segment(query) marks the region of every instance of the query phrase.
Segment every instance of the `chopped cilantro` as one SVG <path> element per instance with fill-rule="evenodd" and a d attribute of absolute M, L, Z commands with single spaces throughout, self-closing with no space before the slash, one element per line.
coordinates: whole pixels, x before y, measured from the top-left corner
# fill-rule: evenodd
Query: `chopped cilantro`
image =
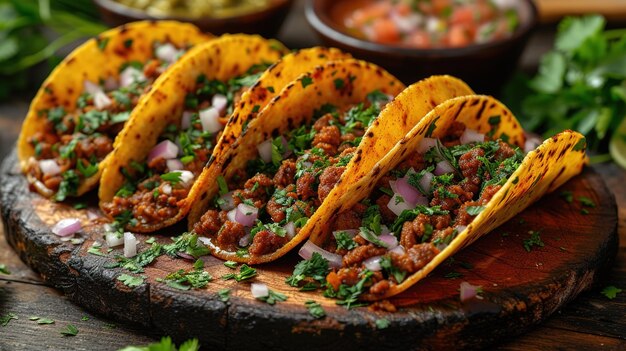
<path fill-rule="evenodd" d="M 578 199 L 583 206 L 588 207 L 595 208 L 596 206 L 596 204 L 590 198 L 582 196 L 579 196 Z"/>
<path fill-rule="evenodd" d="M 74 325 L 70 324 L 69 324 L 64 328 L 66 329 L 61 330 L 60 333 L 65 336 L 75 336 L 77 335 L 79 331 Z"/>
<path fill-rule="evenodd" d="M 180 346 L 177 350 L 170 336 L 167 337 L 162 337 L 160 342 L 149 344 L 150 345 L 140 347 L 136 346 L 128 346 L 119 350 L 120 351 L 177 351 L 200 351 L 200 345 L 197 339 L 188 340 L 180 345 Z"/>
<path fill-rule="evenodd" d="M 88 253 L 99 256 L 106 256 L 105 254 L 100 251 L 102 244 L 98 243 L 99 242 L 94 242 L 89 248 L 87 251 Z"/>
<path fill-rule="evenodd" d="M 38 318 L 37 320 L 37 324 L 41 325 L 45 325 L 54 324 L 55 322 L 55 321 L 49 318 Z"/>
<path fill-rule="evenodd" d="M 476 216 L 482 212 L 485 208 L 485 206 L 468 206 L 466 207 L 466 211 L 469 215 L 473 216 Z"/>
<path fill-rule="evenodd" d="M 185 253 L 190 255 L 197 259 L 198 258 L 210 254 L 210 249 L 199 240 L 197 234 L 187 232 L 177 237 L 171 238 L 174 242 L 170 244 L 163 246 L 163 252 L 170 256 L 175 257 L 179 253 Z"/>
<path fill-rule="evenodd" d="M 377 319 L 375 322 L 377 329 L 385 329 L 389 327 L 390 323 L 390 321 L 384 318 L 380 318 L 382 319 Z"/>
<path fill-rule="evenodd" d="M 74 171 L 70 169 L 63 173 L 63 179 L 59 185 L 59 189 L 57 193 L 54 197 L 55 201 L 65 201 L 66 197 L 72 195 L 76 195 L 80 180 L 78 176 Z"/>
<path fill-rule="evenodd" d="M 192 287 L 197 289 L 206 287 L 211 280 L 212 282 L 212 277 L 208 272 L 204 271 L 204 262 L 199 258 L 194 264 L 193 270 L 185 272 L 184 270 L 180 269 L 178 271 L 170 273 L 163 279 L 158 278 L 157 281 L 166 283 L 170 287 L 181 290 L 190 290 Z"/>
<path fill-rule="evenodd" d="M 94 164 L 90 163 L 86 166 L 84 165 L 82 160 L 78 160 L 76 165 L 78 170 L 83 176 L 84 178 L 88 178 L 94 175 L 98 172 L 98 164 L 96 163 Z"/>
<path fill-rule="evenodd" d="M 80 319 L 83 321 L 89 321 L 90 318 L 86 316 L 84 316 Z"/>
<path fill-rule="evenodd" d="M 351 250 L 357 247 L 358 245 L 348 234 L 347 232 L 343 231 L 338 231 L 333 233 L 337 243 L 337 249 L 340 249 Z"/>
<path fill-rule="evenodd" d="M 274 291 L 270 289 L 268 290 L 268 294 L 267 296 L 257 297 L 256 299 L 263 301 L 270 305 L 274 305 L 277 302 L 282 302 L 287 300 L 287 296 L 279 292 Z"/>
<path fill-rule="evenodd" d="M 326 316 L 326 314 L 322 306 L 318 303 L 312 300 L 309 300 L 305 302 L 305 306 L 306 306 L 308 310 L 310 315 L 317 319 L 318 319 L 322 318 Z"/>
<path fill-rule="evenodd" d="M 0 316 L 0 326 L 5 327 L 8 325 L 11 320 L 18 320 L 19 318 L 18 316 L 13 313 L 9 313 L 11 312 L 8 313 Z"/>
<path fill-rule="evenodd" d="M 448 214 L 448 211 L 442 210 L 440 206 L 426 207 L 428 206 L 417 205 L 414 209 L 404 210 L 393 223 L 391 228 L 390 228 L 393 233 L 398 233 L 402 230 L 402 226 L 405 222 L 414 220 L 419 214 L 424 214 L 429 216 L 436 215 L 443 215 Z"/>
<path fill-rule="evenodd" d="M 357 284 L 350 286 L 343 284 L 341 284 L 336 292 L 330 284 L 328 284 L 328 287 L 324 293 L 325 297 L 331 297 L 339 299 L 335 304 L 344 306 L 348 309 L 353 307 L 362 306 L 362 304 L 358 303 L 358 297 L 366 290 L 365 284 L 369 282 L 373 274 L 374 273 L 366 269 L 359 274 L 361 278 Z"/>
<path fill-rule="evenodd" d="M 226 261 L 222 264 L 227 267 L 232 269 L 236 269 L 238 265 L 238 263 L 234 261 Z"/>
<path fill-rule="evenodd" d="M 181 176 L 182 172 L 178 171 L 175 171 L 160 175 L 160 177 L 163 181 L 167 181 L 169 182 L 173 185 L 175 185 L 182 181 Z"/>
<path fill-rule="evenodd" d="M 153 243 L 150 248 L 131 258 L 127 258 L 123 256 L 116 256 L 116 263 L 112 265 L 107 267 L 108 268 L 120 267 L 129 271 L 133 273 L 140 273 L 144 272 L 143 267 L 151 263 L 158 257 L 162 254 L 163 246 L 157 243 Z"/>
<path fill-rule="evenodd" d="M 572 203 L 573 201 L 573 192 L 571 191 L 563 191 L 560 193 L 560 197 L 564 199 L 567 203 Z"/>
<path fill-rule="evenodd" d="M 222 276 L 222 279 L 225 280 L 234 279 L 238 282 L 245 280 L 250 279 L 256 276 L 258 274 L 257 273 L 256 269 L 250 267 L 246 264 L 242 264 L 240 267 L 239 273 L 237 274 L 233 273 Z"/>
<path fill-rule="evenodd" d="M 10 275 L 11 273 L 5 264 L 0 264 L 0 273 L 7 275 Z"/>
<path fill-rule="evenodd" d="M 617 294 L 622 292 L 622 289 L 616 287 L 611 285 L 604 288 L 601 292 L 603 295 L 610 299 L 614 299 L 617 295 Z"/>
<path fill-rule="evenodd" d="M 542 247 L 545 245 L 541 239 L 539 231 L 529 231 L 528 233 L 530 234 L 530 238 L 526 239 L 523 241 L 523 245 L 526 251 L 529 252 L 531 251 L 533 246 Z"/>
<path fill-rule="evenodd" d="M 307 290 L 314 290 L 321 286 L 325 281 L 326 276 L 329 271 L 328 261 L 317 252 L 314 251 L 310 259 L 301 261 L 296 265 L 291 276 L 287 278 L 285 282 L 291 286 L 296 287 L 300 286 L 302 282 L 306 282 Z"/>
<path fill-rule="evenodd" d="M 121 274 L 121 275 L 117 277 L 117 280 L 122 282 L 127 286 L 133 288 L 141 285 L 145 282 L 143 277 L 136 276 L 132 276 L 127 274 Z"/>
<path fill-rule="evenodd" d="M 380 239 L 376 233 L 365 227 L 360 227 L 360 230 L 359 235 L 363 238 L 371 243 L 381 247 L 385 247 L 385 249 L 388 245 Z"/>
<path fill-rule="evenodd" d="M 228 302 L 230 298 L 231 289 L 225 288 L 224 289 L 220 289 L 218 292 L 218 296 L 219 296 L 221 301 L 224 302 Z"/>
<path fill-rule="evenodd" d="M 429 138 L 432 137 L 432 134 L 436 128 L 436 122 L 439 120 L 440 116 L 437 116 L 431 123 L 428 128 L 425 134 L 425 137 Z"/>
<path fill-rule="evenodd" d="M 399 284 L 403 282 L 406 276 L 407 272 L 400 269 L 394 266 L 389 256 L 383 256 L 381 259 L 380 264 L 383 269 L 388 275 L 393 276 L 397 283 Z"/>

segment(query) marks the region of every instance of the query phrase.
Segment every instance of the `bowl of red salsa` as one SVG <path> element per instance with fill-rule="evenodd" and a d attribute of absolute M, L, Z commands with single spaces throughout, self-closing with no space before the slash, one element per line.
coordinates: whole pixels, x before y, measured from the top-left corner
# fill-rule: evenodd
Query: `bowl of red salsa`
<path fill-rule="evenodd" d="M 479 93 L 496 93 L 514 70 L 537 19 L 537 8 L 531 0 L 307 0 L 305 11 L 308 22 L 327 45 L 338 47 L 353 53 L 357 57 L 374 62 L 384 67 L 408 84 L 434 74 L 450 74 L 466 80 Z"/>

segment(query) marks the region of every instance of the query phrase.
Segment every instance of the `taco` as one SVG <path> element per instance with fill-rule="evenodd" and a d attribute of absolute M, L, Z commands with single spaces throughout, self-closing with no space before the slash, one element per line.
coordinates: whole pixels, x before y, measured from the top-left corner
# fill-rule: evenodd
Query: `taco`
<path fill-rule="evenodd" d="M 200 201 L 193 207 L 189 217 L 190 230 L 199 235 L 212 250 L 212 254 L 223 259 L 254 264 L 272 261 L 283 255 L 307 237 L 310 224 L 306 222 L 315 212 L 324 211 L 326 199 L 337 184 L 351 157 L 362 157 L 357 145 L 379 133 L 393 135 L 397 130 L 381 128 L 390 124 L 377 118 L 381 109 L 403 88 L 402 83 L 377 66 L 357 60 L 344 60 L 325 64 L 302 76 L 284 89 L 248 126 L 242 137 L 209 166 L 210 177 L 219 181 L 202 187 L 207 190 L 199 197 Z M 463 93 L 472 92 L 462 83 L 457 81 Z"/>
<path fill-rule="evenodd" d="M 43 84 L 31 104 L 19 137 L 17 149 L 21 167 L 33 189 L 45 196 L 61 201 L 70 196 L 80 196 L 97 185 L 106 159 L 113 147 L 113 141 L 142 96 L 147 92 L 158 77 L 192 46 L 208 40 L 211 36 L 200 32 L 195 26 L 171 21 L 156 22 L 136 22 L 110 30 L 86 42 L 64 59 L 53 71 Z"/>
<path fill-rule="evenodd" d="M 310 49 L 289 55 L 266 71 L 271 64 L 277 62 L 286 51 L 280 43 L 249 35 L 227 35 L 195 48 L 172 69 L 136 109 L 132 118 L 121 133 L 110 163 L 104 173 L 99 193 L 101 210 L 129 230 L 141 232 L 150 232 L 170 225 L 185 217 L 199 190 L 195 184 L 222 134 L 229 140 L 235 140 L 240 132 L 242 124 L 255 116 L 257 111 L 290 80 L 289 76 L 297 77 L 300 65 L 312 67 L 329 59 L 350 57 L 338 50 Z M 226 124 L 232 113 L 234 117 L 232 123 Z M 283 73 L 276 77 L 275 72 Z"/>
<path fill-rule="evenodd" d="M 383 299 L 402 292 L 430 273 L 438 265 L 456 252 L 507 221 L 546 193 L 552 191 L 580 172 L 587 161 L 584 136 L 576 132 L 565 131 L 547 140 L 536 149 L 524 155 L 525 136 L 521 126 L 509 110 L 495 99 L 485 96 L 467 96 L 449 100 L 439 105 L 425 117 L 373 167 L 362 182 L 354 184 L 316 220 L 320 225 L 314 228 L 309 240 L 299 252 L 305 259 L 326 259 L 331 270 L 326 277 L 328 285 L 327 295 L 345 299 L 348 291 L 365 300 Z M 406 111 L 387 109 L 390 114 L 400 116 Z M 402 97 L 407 99 L 413 87 L 409 87 Z"/>

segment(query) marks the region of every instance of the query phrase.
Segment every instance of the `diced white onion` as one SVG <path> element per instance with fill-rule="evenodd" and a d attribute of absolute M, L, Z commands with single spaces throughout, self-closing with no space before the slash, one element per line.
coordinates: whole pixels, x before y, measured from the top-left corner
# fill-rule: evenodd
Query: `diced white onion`
<path fill-rule="evenodd" d="M 103 109 L 111 105 L 112 103 L 111 99 L 102 91 L 99 91 L 94 94 L 93 100 L 94 98 L 94 105 L 96 109 Z"/>
<path fill-rule="evenodd" d="M 380 265 L 381 260 L 381 256 L 374 256 L 363 261 L 365 268 L 371 271 L 378 271 L 382 270 L 381 263 Z"/>
<path fill-rule="evenodd" d="M 137 240 L 135 236 L 131 233 L 129 232 L 125 232 L 123 237 L 124 241 L 124 256 L 127 258 L 131 258 L 137 255 Z"/>
<path fill-rule="evenodd" d="M 228 211 L 229 211 L 235 208 L 233 195 L 234 191 L 230 191 L 221 196 L 220 197 L 219 205 L 221 210 Z"/>
<path fill-rule="evenodd" d="M 176 171 L 184 169 L 184 166 L 182 162 L 178 159 L 168 159 L 166 162 L 167 169 L 171 172 L 174 171 Z"/>
<path fill-rule="evenodd" d="M 180 55 L 182 51 L 177 50 L 175 46 L 169 43 L 167 43 L 157 47 L 155 50 L 155 56 L 161 60 L 166 61 L 164 62 L 172 63 L 177 60 Z"/>
<path fill-rule="evenodd" d="M 258 150 L 260 158 L 264 161 L 262 162 L 268 163 L 272 161 L 272 140 L 267 140 L 256 146 Z"/>
<path fill-rule="evenodd" d="M 260 283 L 252 283 L 251 286 L 251 293 L 254 298 L 260 298 L 269 296 L 269 290 L 266 284 Z"/>
<path fill-rule="evenodd" d="M 163 193 L 163 194 L 170 195 L 172 191 L 172 188 L 170 184 L 166 183 L 162 185 L 161 189 Z"/>
<path fill-rule="evenodd" d="M 227 219 L 232 222 L 236 222 L 236 214 L 237 210 L 235 208 L 231 210 L 227 213 Z"/>
<path fill-rule="evenodd" d="M 83 84 L 84 90 L 86 92 L 89 94 L 94 95 L 98 92 L 102 92 L 102 88 L 98 85 L 94 83 L 89 80 L 85 80 Z"/>
<path fill-rule="evenodd" d="M 257 218 L 258 214 L 258 208 L 240 202 L 236 209 L 235 220 L 244 226 L 249 227 L 253 225 Z"/>
<path fill-rule="evenodd" d="M 45 159 L 39 161 L 39 166 L 41 170 L 44 174 L 55 175 L 61 173 L 61 169 L 57 162 L 53 159 Z"/>
<path fill-rule="evenodd" d="M 295 235 L 296 230 L 295 225 L 293 222 L 288 222 L 282 227 L 284 228 L 286 232 L 286 236 L 290 239 L 292 239 Z"/>
<path fill-rule="evenodd" d="M 221 94 L 215 94 L 212 98 L 212 107 L 213 107 L 218 111 L 220 115 L 224 114 L 226 110 L 228 102 L 228 100 L 226 96 Z"/>
<path fill-rule="evenodd" d="M 307 260 L 311 258 L 314 252 L 319 253 L 323 258 L 327 260 L 330 268 L 340 268 L 342 265 L 342 258 L 340 255 L 329 252 L 321 248 L 309 240 L 301 247 L 298 253 L 303 259 Z"/>
<path fill-rule="evenodd" d="M 101 213 L 97 210 L 94 210 L 90 209 L 87 212 L 87 218 L 92 221 L 98 219 L 102 217 Z"/>
<path fill-rule="evenodd" d="M 188 129 L 191 125 L 192 118 L 193 114 L 193 112 L 188 111 L 184 111 L 181 118 L 181 129 L 185 130 Z"/>
<path fill-rule="evenodd" d="M 66 218 L 59 221 L 52 227 L 52 231 L 55 235 L 63 237 L 72 235 L 81 230 L 82 226 L 79 220 L 75 218 Z"/>
<path fill-rule="evenodd" d="M 180 176 L 179 176 L 181 181 L 184 185 L 188 185 L 194 178 L 194 174 L 190 171 L 185 170 L 177 171 L 178 172 L 180 172 Z"/>
<path fill-rule="evenodd" d="M 155 146 L 150 152 L 147 159 L 148 163 L 152 162 L 155 159 L 161 157 L 167 160 L 176 158 L 179 152 L 179 148 L 176 144 L 169 140 L 164 140 Z"/>
<path fill-rule="evenodd" d="M 136 82 L 141 82 L 146 81 L 146 77 L 144 76 L 143 71 L 137 69 L 136 67 L 129 66 L 123 70 L 120 74 L 120 83 L 121 87 L 127 87 L 131 85 Z"/>
<path fill-rule="evenodd" d="M 454 172 L 454 168 L 452 167 L 448 161 L 444 160 L 439 162 L 438 162 L 434 171 L 434 174 L 438 176 L 445 174 L 448 174 Z"/>
<path fill-rule="evenodd" d="M 422 177 L 419 182 L 420 185 L 422 189 L 423 190 L 427 193 L 430 193 L 431 185 L 432 180 L 434 176 L 432 173 L 428 172 L 426 172 Z"/>
<path fill-rule="evenodd" d="M 406 252 L 403 246 L 400 245 L 388 251 L 391 253 L 394 253 L 400 255 L 404 255 Z"/>
<path fill-rule="evenodd" d="M 119 246 L 124 244 L 124 237 L 115 232 L 107 232 L 105 235 L 106 242 L 109 247 L 114 247 Z"/>
<path fill-rule="evenodd" d="M 247 247 L 251 242 L 251 236 L 247 233 L 242 237 L 241 237 L 238 243 L 240 247 Z"/>
<path fill-rule="evenodd" d="M 437 139 L 424 137 L 420 142 L 417 148 L 418 153 L 419 153 L 423 154 L 436 145 L 436 140 Z"/>
<path fill-rule="evenodd" d="M 203 244 L 207 246 L 211 245 L 211 241 L 210 238 L 206 237 L 198 237 L 198 240 L 203 243 Z"/>
<path fill-rule="evenodd" d="M 203 130 L 213 134 L 221 130 L 224 126 L 219 120 L 220 115 L 218 110 L 212 106 L 208 108 L 200 111 L 199 115 Z"/>
<path fill-rule="evenodd" d="M 462 134 L 460 138 L 461 145 L 462 144 L 466 144 L 475 142 L 478 143 L 484 142 L 485 135 L 474 130 L 467 128 L 466 128 L 464 132 Z"/>
<path fill-rule="evenodd" d="M 541 141 L 539 138 L 533 137 L 528 137 L 524 145 L 524 152 L 527 153 L 534 150 L 540 145 L 541 145 Z"/>
<path fill-rule="evenodd" d="M 392 196 L 387 205 L 388 208 L 397 216 L 398 216 L 405 210 L 409 210 L 414 208 L 414 205 L 402 200 L 397 201 L 398 196 L 401 200 L 402 197 L 398 194 L 394 194 L 394 196 Z"/>

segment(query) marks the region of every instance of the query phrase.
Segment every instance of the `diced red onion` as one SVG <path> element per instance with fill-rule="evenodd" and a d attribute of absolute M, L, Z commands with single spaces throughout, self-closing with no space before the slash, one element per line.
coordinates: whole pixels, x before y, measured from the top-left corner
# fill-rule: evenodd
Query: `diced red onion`
<path fill-rule="evenodd" d="M 81 230 L 82 226 L 79 220 L 75 218 L 67 218 L 59 221 L 52 227 L 52 231 L 55 235 L 63 237 L 72 235 Z"/>
<path fill-rule="evenodd" d="M 184 111 L 181 118 L 181 129 L 185 130 L 189 128 L 190 128 L 193 114 L 193 112 L 188 111 Z"/>
<path fill-rule="evenodd" d="M 129 232 L 125 232 L 124 235 L 124 255 L 126 258 L 130 258 L 136 256 L 137 254 L 137 240 L 135 236 L 131 233 Z"/>
<path fill-rule="evenodd" d="M 434 176 L 432 173 L 428 172 L 426 172 L 422 177 L 419 182 L 420 185 L 422 189 L 423 190 L 427 193 L 429 193 L 431 188 L 431 183 Z"/>
<path fill-rule="evenodd" d="M 405 177 L 397 179 L 395 186 L 399 195 L 401 195 L 404 200 L 410 204 L 414 205 L 419 204 L 424 205 L 428 203 L 428 201 L 418 190 L 408 183 L 407 175 Z"/>
<path fill-rule="evenodd" d="M 269 296 L 269 290 L 266 284 L 260 283 L 252 283 L 251 286 L 251 293 L 254 298 L 260 298 Z"/>
<path fill-rule="evenodd" d="M 541 141 L 539 138 L 533 137 L 528 137 L 524 145 L 524 152 L 527 153 L 534 150 L 540 145 L 541 145 Z"/>
<path fill-rule="evenodd" d="M 94 94 L 93 101 L 94 99 L 94 105 L 96 109 L 103 109 L 111 105 L 112 103 L 111 99 L 102 91 L 99 91 Z"/>
<path fill-rule="evenodd" d="M 246 233 L 245 235 L 241 237 L 238 243 L 239 246 L 242 247 L 246 247 L 249 245 L 250 245 L 252 239 L 251 238 L 250 234 Z"/>
<path fill-rule="evenodd" d="M 108 246 L 110 247 L 114 247 L 119 246 L 124 244 L 124 237 L 115 232 L 107 232 L 105 235 L 105 239 Z"/>
<path fill-rule="evenodd" d="M 228 211 L 229 211 L 235 208 L 233 195 L 234 191 L 230 191 L 221 196 L 220 197 L 219 205 L 221 210 Z"/>
<path fill-rule="evenodd" d="M 381 260 L 381 256 L 374 256 L 363 261 L 364 266 L 369 270 L 372 271 L 378 271 L 382 270 L 381 263 L 380 265 Z"/>
<path fill-rule="evenodd" d="M 227 107 L 228 101 L 227 97 L 225 95 L 219 94 L 215 94 L 212 98 L 212 107 L 213 107 L 219 111 L 220 115 L 221 115 L 225 113 Z"/>
<path fill-rule="evenodd" d="M 384 246 L 388 249 L 392 249 L 398 246 L 398 241 L 396 237 L 394 235 L 390 234 L 381 234 L 378 238 L 387 245 Z"/>
<path fill-rule="evenodd" d="M 47 159 L 38 161 L 39 162 L 39 166 L 43 174 L 56 175 L 60 173 L 61 173 L 61 169 L 56 160 L 52 159 Z"/>
<path fill-rule="evenodd" d="M 94 83 L 89 80 L 85 80 L 83 84 L 84 90 L 86 92 L 89 94 L 94 95 L 98 92 L 102 92 L 102 88 L 98 85 Z"/>
<path fill-rule="evenodd" d="M 87 211 L 87 218 L 92 221 L 98 219 L 102 217 L 102 216 L 99 211 L 90 209 L 90 210 Z"/>
<path fill-rule="evenodd" d="M 423 154 L 436 145 L 436 139 L 432 138 L 428 138 L 424 137 L 420 142 L 417 148 L 418 153 L 419 153 Z"/>
<path fill-rule="evenodd" d="M 381 235 L 390 234 L 392 234 L 389 228 L 385 225 L 381 225 Z"/>
<path fill-rule="evenodd" d="M 485 135 L 476 131 L 472 129 L 466 128 L 464 132 L 462 134 L 460 138 L 461 145 L 462 144 L 466 144 L 475 142 L 477 143 L 484 142 Z"/>
<path fill-rule="evenodd" d="M 161 189 L 163 193 L 163 194 L 170 195 L 172 191 L 172 186 L 170 184 L 166 183 L 162 185 Z"/>
<path fill-rule="evenodd" d="M 155 146 L 150 152 L 147 159 L 148 163 L 152 162 L 155 159 L 161 157 L 167 160 L 176 158 L 178 154 L 179 149 L 176 144 L 169 140 L 164 140 Z"/>
<path fill-rule="evenodd" d="M 176 172 L 180 172 L 180 179 L 183 184 L 187 185 L 193 180 L 195 176 L 194 175 L 191 171 L 183 170 L 179 171 Z"/>
<path fill-rule="evenodd" d="M 235 208 L 231 210 L 227 213 L 227 219 L 232 222 L 236 222 L 236 214 L 237 210 Z"/>
<path fill-rule="evenodd" d="M 200 111 L 199 115 L 203 130 L 213 134 L 221 130 L 224 126 L 219 120 L 220 114 L 218 110 L 212 106 L 208 108 Z"/>
<path fill-rule="evenodd" d="M 143 71 L 137 69 L 136 67 L 129 66 L 123 70 L 120 74 L 120 87 L 127 87 L 136 82 L 141 82 L 146 81 L 146 77 L 144 76 Z"/>
<path fill-rule="evenodd" d="M 454 168 L 452 167 L 448 161 L 444 160 L 439 162 L 438 162 L 434 171 L 434 174 L 438 176 L 454 172 Z"/>
<path fill-rule="evenodd" d="M 258 208 L 240 202 L 236 209 L 235 220 L 244 226 L 249 227 L 253 225 L 257 218 L 258 214 Z"/>
<path fill-rule="evenodd" d="M 117 80 L 113 77 L 109 77 L 105 80 L 104 84 L 104 88 L 106 91 L 110 91 L 115 90 L 119 88 L 119 84 Z"/>
<path fill-rule="evenodd" d="M 479 286 L 475 286 L 470 284 L 467 282 L 462 282 L 460 285 L 460 298 L 461 302 L 466 302 L 464 301 L 470 300 L 477 297 Z"/>
<path fill-rule="evenodd" d="M 409 210 L 414 208 L 415 206 L 405 201 L 396 201 L 396 197 L 401 195 L 397 194 L 394 194 L 389 201 L 387 205 L 387 206 L 392 212 L 398 216 L 405 210 Z"/>
<path fill-rule="evenodd" d="M 268 163 L 272 161 L 272 140 L 270 139 L 265 141 L 258 145 L 257 146 L 258 151 L 261 158 L 265 163 Z"/>
<path fill-rule="evenodd" d="M 167 43 L 156 47 L 155 52 L 155 56 L 161 60 L 166 62 L 171 63 L 177 60 L 182 51 L 177 50 L 171 43 Z"/>
<path fill-rule="evenodd" d="M 184 166 L 182 162 L 178 159 L 168 159 L 166 162 L 166 164 L 167 168 L 170 172 L 184 169 Z"/>
<path fill-rule="evenodd" d="M 333 232 L 333 237 L 337 237 L 335 236 L 339 233 L 343 233 L 347 234 L 350 238 L 354 238 L 359 232 L 359 230 L 355 229 L 347 229 L 343 230 L 338 230 Z"/>
<path fill-rule="evenodd" d="M 389 252 L 398 254 L 399 255 L 404 255 L 406 252 L 403 246 L 400 245 L 390 250 L 389 251 Z"/>
<path fill-rule="evenodd" d="M 292 239 L 295 235 L 296 230 L 295 225 L 293 222 L 289 222 L 285 224 L 283 228 L 285 229 L 287 235 L 286 236 L 290 239 Z"/>
<path fill-rule="evenodd" d="M 314 252 L 319 253 L 322 257 L 328 261 L 329 267 L 334 268 L 340 268 L 342 265 L 342 258 L 340 255 L 329 252 L 321 248 L 309 240 L 301 247 L 298 253 L 303 259 L 309 260 L 312 256 Z"/>
<path fill-rule="evenodd" d="M 178 252 L 177 255 L 178 256 L 184 259 L 191 260 L 195 260 L 195 258 L 191 255 L 185 252 Z"/>

